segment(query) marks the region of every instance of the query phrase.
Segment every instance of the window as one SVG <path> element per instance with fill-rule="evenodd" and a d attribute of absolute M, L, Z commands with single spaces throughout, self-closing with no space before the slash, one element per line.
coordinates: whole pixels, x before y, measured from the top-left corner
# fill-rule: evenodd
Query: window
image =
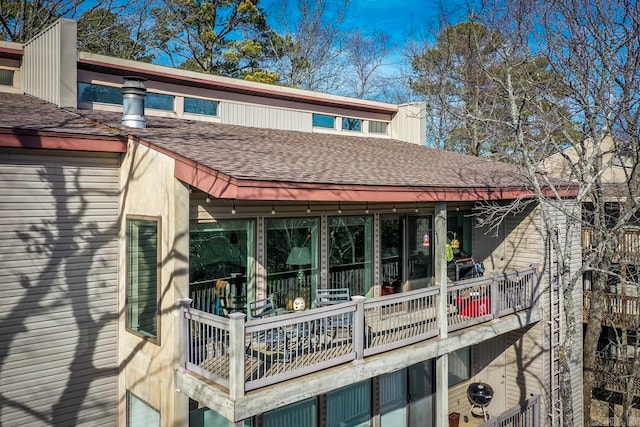
<path fill-rule="evenodd" d="M 387 134 L 388 124 L 389 123 L 384 122 L 374 121 L 369 121 L 369 133 Z"/>
<path fill-rule="evenodd" d="M 160 413 L 156 410 L 138 398 L 133 394 L 127 390 L 126 396 L 127 410 L 127 427 L 147 427 L 160 426 Z"/>
<path fill-rule="evenodd" d="M 372 297 L 371 291 L 372 277 L 373 241 L 373 225 L 371 216 L 341 216 L 329 218 L 329 288 L 336 288 L 349 287 L 351 295 L 359 295 Z"/>
<path fill-rule="evenodd" d="M 395 293 L 407 290 L 413 290 L 431 286 L 433 282 L 432 231 L 432 218 L 428 216 L 418 216 L 388 215 L 381 218 L 380 234 L 381 250 L 381 273 L 383 280 L 383 293 Z"/>
<path fill-rule="evenodd" d="M 123 101 L 122 93 L 120 88 L 86 83 L 79 83 L 79 100 L 83 102 L 97 102 L 111 104 L 122 105 Z"/>
<path fill-rule="evenodd" d="M 317 427 L 317 406 L 316 399 L 312 398 L 268 412 L 263 415 L 263 427 L 297 427 L 299 426 L 312 427 Z"/>
<path fill-rule="evenodd" d="M 327 394 L 327 404 L 326 427 L 354 427 L 369 426 L 370 420 L 371 404 L 371 384 L 368 380 L 348 386 Z"/>
<path fill-rule="evenodd" d="M 448 365 L 449 369 L 448 376 L 448 386 L 451 387 L 462 382 L 467 380 L 471 377 L 470 360 L 470 347 L 464 347 L 448 355 Z"/>
<path fill-rule="evenodd" d="M 174 111 L 174 96 L 164 94 L 154 93 L 147 92 L 145 101 L 145 105 L 147 108 L 154 109 L 169 111 Z"/>
<path fill-rule="evenodd" d="M 311 307 L 318 281 L 318 265 L 320 220 L 316 218 L 285 218 L 283 219 L 269 219 L 265 221 L 266 237 L 267 283 L 267 294 L 273 294 L 277 307 L 292 310 L 295 297 L 303 297 L 306 307 Z"/>
<path fill-rule="evenodd" d="M 362 121 L 361 119 L 349 118 L 342 118 L 342 128 L 343 130 L 354 131 L 358 131 L 358 132 L 362 131 Z"/>
<path fill-rule="evenodd" d="M 0 69 L 0 85 L 9 86 L 13 86 L 14 72 L 13 70 L 8 70 Z"/>
<path fill-rule="evenodd" d="M 248 285 L 253 281 L 253 264 L 255 257 L 255 220 L 251 219 L 233 220 L 219 220 L 215 222 L 200 223 L 192 225 L 190 232 L 190 288 L 193 301 L 192 306 L 197 309 L 219 315 L 227 314 L 226 310 L 236 310 L 245 311 L 251 289 Z M 226 281 L 229 285 L 227 290 L 232 300 L 216 300 L 212 305 L 207 291 L 219 281 Z"/>
<path fill-rule="evenodd" d="M 186 97 L 184 99 L 184 112 L 188 113 L 204 115 L 213 116 L 217 116 L 217 112 L 218 102 L 210 100 L 190 98 Z"/>
<path fill-rule="evenodd" d="M 159 252 L 159 229 L 157 220 L 138 219 L 128 219 L 128 267 L 126 304 L 127 306 L 126 327 L 148 338 L 156 339 L 158 335 L 158 316 Z"/>
<path fill-rule="evenodd" d="M 335 117 L 333 116 L 318 114 L 313 114 L 312 119 L 312 126 L 317 127 L 333 129 L 335 128 Z"/>

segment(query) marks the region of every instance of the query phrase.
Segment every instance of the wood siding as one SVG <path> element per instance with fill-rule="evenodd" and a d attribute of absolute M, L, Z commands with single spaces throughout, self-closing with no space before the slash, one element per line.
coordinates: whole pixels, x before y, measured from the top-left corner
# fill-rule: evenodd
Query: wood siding
<path fill-rule="evenodd" d="M 55 155 L 50 152 L 0 151 L 0 256 L 4 262 L 0 274 L 0 402 L 0 425 L 12 426 L 67 425 L 81 425 L 92 426 L 117 424 L 117 370 L 116 366 L 117 271 L 118 158 L 114 156 Z"/>

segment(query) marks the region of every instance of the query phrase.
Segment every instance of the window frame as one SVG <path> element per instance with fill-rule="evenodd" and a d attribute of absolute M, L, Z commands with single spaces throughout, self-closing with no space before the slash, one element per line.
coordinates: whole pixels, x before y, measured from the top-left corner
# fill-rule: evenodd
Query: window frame
<path fill-rule="evenodd" d="M 131 398 L 135 398 L 136 400 L 144 405 L 153 411 L 158 414 L 158 426 L 162 425 L 161 412 L 148 402 L 145 400 L 139 397 L 134 393 L 129 390 L 126 390 L 125 404 L 126 408 L 125 422 L 127 427 L 130 427 L 131 418 L 131 409 L 130 411 L 131 406 L 130 401 L 131 403 Z"/>
<path fill-rule="evenodd" d="M 329 129 L 336 130 L 336 121 L 337 117 L 333 115 L 318 113 L 312 113 L 312 128 Z M 324 119 L 332 118 L 332 125 L 331 127 L 327 126 L 323 126 L 319 124 L 316 124 L 316 117 Z"/>
<path fill-rule="evenodd" d="M 126 264 L 125 313 L 125 330 L 145 340 L 161 346 L 161 323 L 160 306 L 161 296 L 162 244 L 162 221 L 160 216 L 130 215 L 126 215 Z M 156 333 L 155 337 L 140 332 L 134 329 L 129 326 L 130 318 L 129 312 L 130 288 L 130 267 L 131 245 L 130 223 L 133 221 L 147 221 L 156 223 L 156 239 L 157 243 L 156 254 L 156 293 L 155 297 L 156 307 Z"/>
<path fill-rule="evenodd" d="M 363 131 L 364 120 L 359 118 L 351 117 L 341 117 L 341 131 L 362 133 Z M 352 128 L 353 126 L 344 127 L 346 126 L 345 125 L 350 123 L 353 124 L 358 124 L 357 129 Z"/>
<path fill-rule="evenodd" d="M 198 98 L 190 96 L 183 96 L 183 102 L 182 113 L 186 115 L 194 115 L 202 117 L 220 117 L 219 110 L 220 102 L 217 100 L 205 98 Z M 200 112 L 187 111 L 187 104 L 188 100 L 191 101 L 210 103 L 215 104 L 215 114 L 199 113 Z"/>
<path fill-rule="evenodd" d="M 368 133 L 370 133 L 380 135 L 388 135 L 389 133 L 389 122 L 372 120 L 368 120 Z M 385 131 L 381 132 L 375 129 L 377 127 L 382 125 L 384 125 L 384 130 Z"/>

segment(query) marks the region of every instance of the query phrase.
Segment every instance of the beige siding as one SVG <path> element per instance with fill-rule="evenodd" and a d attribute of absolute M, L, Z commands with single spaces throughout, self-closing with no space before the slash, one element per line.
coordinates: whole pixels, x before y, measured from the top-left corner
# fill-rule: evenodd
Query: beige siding
<path fill-rule="evenodd" d="M 77 25 L 75 21 L 64 19 L 60 19 L 46 30 L 24 44 L 23 52 L 22 77 L 22 92 L 31 95 L 62 107 L 76 107 L 77 89 L 77 75 L 76 71 L 77 51 L 76 47 L 77 41 L 76 29 Z"/>
<path fill-rule="evenodd" d="M 27 425 L 115 425 L 117 417 L 117 373 L 116 362 L 118 169 L 118 157 L 114 155 L 105 156 L 61 155 L 36 151 L 5 150 L 0 153 L 0 254 L 4 265 L 0 272 L 0 339 L 7 347 L 6 357 L 0 359 L 0 393 L 3 397 L 0 413 L 0 425 L 14 426 Z"/>
<path fill-rule="evenodd" d="M 391 136 L 392 138 L 420 145 L 426 145 L 426 122 L 423 117 L 427 106 L 423 103 L 412 103 L 399 106 L 398 110 L 391 123 Z"/>
<path fill-rule="evenodd" d="M 189 235 L 188 231 L 189 199 L 188 187 L 174 177 L 174 159 L 129 140 L 129 148 L 122 161 L 121 174 L 121 230 L 126 229 L 127 218 L 133 216 L 147 216 L 159 219 L 160 237 L 159 311 L 158 340 L 153 343 L 125 328 L 125 315 L 119 318 L 118 356 L 121 370 L 119 377 L 119 425 L 126 425 L 126 391 L 129 391 L 160 412 L 161 425 L 165 427 L 188 425 L 188 399 L 185 394 L 176 392 L 175 371 L 180 359 L 179 334 L 177 309 L 179 300 L 188 297 L 188 271 Z M 120 287 L 118 305 L 121 313 L 126 310 L 127 259 L 125 255 L 127 244 L 126 233 L 121 232 L 118 269 Z"/>
<path fill-rule="evenodd" d="M 220 116 L 223 123 L 254 127 L 311 132 L 312 127 L 311 122 L 312 113 L 290 110 L 286 110 L 265 106 L 224 102 L 220 104 Z"/>

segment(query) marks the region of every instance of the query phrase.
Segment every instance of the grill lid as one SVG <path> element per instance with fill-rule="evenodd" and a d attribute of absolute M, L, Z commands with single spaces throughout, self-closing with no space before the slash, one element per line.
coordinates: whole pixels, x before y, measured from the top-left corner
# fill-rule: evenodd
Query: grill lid
<path fill-rule="evenodd" d="M 483 406 L 487 406 L 490 402 L 493 397 L 494 393 L 492 387 L 485 383 L 477 382 L 469 385 L 467 392 L 469 400 L 473 403 L 477 405 Z"/>

